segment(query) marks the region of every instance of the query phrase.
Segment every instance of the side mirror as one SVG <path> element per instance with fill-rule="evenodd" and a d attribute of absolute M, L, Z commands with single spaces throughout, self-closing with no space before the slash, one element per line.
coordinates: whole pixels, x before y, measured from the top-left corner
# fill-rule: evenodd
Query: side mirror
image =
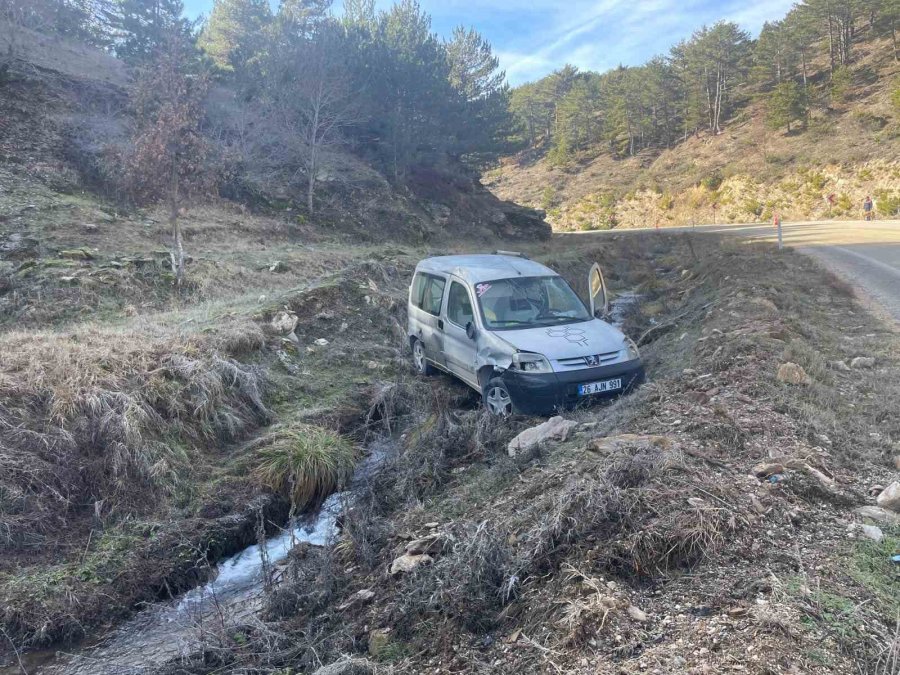
<path fill-rule="evenodd" d="M 607 289 L 600 266 L 594 262 L 589 273 L 588 286 L 590 298 L 590 309 L 592 316 L 596 316 L 599 310 L 601 316 L 605 316 L 609 310 Z"/>
<path fill-rule="evenodd" d="M 474 323 L 470 321 L 466 325 L 466 334 L 469 339 L 474 341 L 476 337 L 476 329 Z"/>

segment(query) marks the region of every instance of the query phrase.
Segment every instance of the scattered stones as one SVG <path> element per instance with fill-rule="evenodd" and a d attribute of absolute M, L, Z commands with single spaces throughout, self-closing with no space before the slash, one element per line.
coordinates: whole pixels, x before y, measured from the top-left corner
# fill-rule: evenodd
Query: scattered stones
<path fill-rule="evenodd" d="M 874 367 L 875 363 L 875 359 L 872 357 L 867 357 L 859 356 L 861 357 L 856 357 L 851 360 L 850 365 L 851 369 L 866 369 Z"/>
<path fill-rule="evenodd" d="M 760 479 L 764 479 L 774 474 L 784 474 L 785 468 L 783 464 L 775 462 L 762 462 L 753 467 L 752 471 L 755 476 Z"/>
<path fill-rule="evenodd" d="M 421 565 L 433 562 L 433 558 L 427 554 L 413 554 L 405 553 L 393 561 L 389 569 L 390 574 L 395 576 L 402 573 L 409 573 Z"/>
<path fill-rule="evenodd" d="M 276 332 L 287 335 L 293 332 L 297 325 L 298 321 L 298 317 L 293 312 L 281 311 L 272 318 L 270 325 Z"/>
<path fill-rule="evenodd" d="M 848 529 L 849 533 L 853 536 L 858 532 L 862 534 L 865 537 L 877 543 L 882 541 L 884 537 L 883 531 L 878 527 L 873 525 L 852 523 Z"/>
<path fill-rule="evenodd" d="M 782 382 L 794 385 L 806 385 L 810 383 L 811 379 L 802 367 L 796 363 L 788 362 L 781 365 L 777 372 L 777 379 Z"/>
<path fill-rule="evenodd" d="M 636 621 L 641 622 L 646 622 L 649 618 L 647 614 L 643 611 L 634 605 L 630 605 L 627 609 L 628 616 Z"/>
<path fill-rule="evenodd" d="M 856 514 L 864 518 L 868 518 L 877 522 L 896 525 L 900 523 L 900 515 L 877 506 L 863 506 L 853 510 Z"/>
<path fill-rule="evenodd" d="M 566 420 L 561 416 L 555 416 L 541 424 L 524 430 L 509 442 L 507 449 L 509 457 L 514 457 L 521 452 L 526 452 L 538 445 L 549 440 L 563 441 L 567 439 L 573 428 L 577 426 L 577 422 L 570 420 Z"/>
<path fill-rule="evenodd" d="M 877 505 L 882 508 L 896 513 L 900 513 L 900 482 L 895 481 L 880 493 L 876 499 Z"/>
<path fill-rule="evenodd" d="M 325 321 L 333 320 L 335 317 L 335 313 L 331 311 L 326 310 L 316 314 L 315 319 Z"/>
<path fill-rule="evenodd" d="M 328 340 L 324 338 L 319 338 L 314 341 L 314 345 L 321 346 L 325 346 L 329 344 Z"/>

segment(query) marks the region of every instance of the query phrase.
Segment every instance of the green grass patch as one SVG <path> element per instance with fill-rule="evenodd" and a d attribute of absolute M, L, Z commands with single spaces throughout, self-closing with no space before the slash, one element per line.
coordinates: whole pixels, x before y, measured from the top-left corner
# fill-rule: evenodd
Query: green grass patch
<path fill-rule="evenodd" d="M 869 540 L 861 541 L 855 546 L 850 562 L 850 576 L 868 590 L 875 599 L 885 618 L 890 622 L 900 613 L 900 571 L 897 564 L 891 561 L 891 557 L 900 551 L 900 528 L 890 528 L 880 543 Z"/>
<path fill-rule="evenodd" d="M 356 451 L 349 441 L 331 430 L 309 424 L 297 423 L 277 427 L 266 439 L 267 444 L 257 451 L 258 463 L 254 474 L 262 484 L 290 499 L 295 507 L 302 509 L 318 504 L 349 477 L 355 465 Z"/>

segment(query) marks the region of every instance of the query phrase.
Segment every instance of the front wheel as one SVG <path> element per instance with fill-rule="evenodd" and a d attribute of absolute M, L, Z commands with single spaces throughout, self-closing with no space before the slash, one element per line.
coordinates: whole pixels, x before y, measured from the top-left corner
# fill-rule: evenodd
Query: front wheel
<path fill-rule="evenodd" d="M 491 414 L 499 416 L 508 416 L 516 410 L 506 384 L 501 378 L 495 378 L 490 380 L 484 389 L 483 396 L 484 405 Z"/>
<path fill-rule="evenodd" d="M 435 368 L 428 362 L 423 344 L 421 340 L 415 339 L 412 346 L 414 366 L 417 372 L 423 376 L 429 376 L 435 373 Z"/>

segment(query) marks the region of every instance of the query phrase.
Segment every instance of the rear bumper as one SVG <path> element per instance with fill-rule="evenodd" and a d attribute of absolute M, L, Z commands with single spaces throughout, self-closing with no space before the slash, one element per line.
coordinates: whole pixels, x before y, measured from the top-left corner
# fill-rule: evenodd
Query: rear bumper
<path fill-rule="evenodd" d="M 535 374 L 508 370 L 501 376 L 508 388 L 516 409 L 525 414 L 543 415 L 599 399 L 606 399 L 626 393 L 643 382 L 645 378 L 645 372 L 640 358 L 631 361 L 599 367 L 580 369 L 568 372 Z M 578 385 L 610 379 L 622 376 L 623 384 L 622 390 L 587 396 L 578 396 Z"/>

